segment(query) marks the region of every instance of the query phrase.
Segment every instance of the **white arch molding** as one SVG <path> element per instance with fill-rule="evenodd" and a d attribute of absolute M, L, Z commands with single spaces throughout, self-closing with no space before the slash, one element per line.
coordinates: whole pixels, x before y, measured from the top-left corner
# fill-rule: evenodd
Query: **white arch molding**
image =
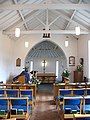
<path fill-rule="evenodd" d="M 61 80 L 61 77 L 62 79 L 61 75 L 64 69 L 67 68 L 67 60 L 65 54 L 61 48 L 55 43 L 49 40 L 45 40 L 37 44 L 31 49 L 30 50 L 27 55 L 25 59 L 25 66 L 29 66 L 28 67 L 30 71 L 30 64 L 27 63 L 31 63 L 29 62 L 33 61 L 33 70 L 35 70 L 39 72 L 43 72 L 42 63 L 43 60 L 46 60 L 47 61 L 47 65 L 45 69 L 46 74 L 47 73 L 52 72 L 56 73 L 56 62 L 58 59 L 59 63 L 58 73 L 59 71 L 58 76 L 58 80 L 62 81 Z"/>

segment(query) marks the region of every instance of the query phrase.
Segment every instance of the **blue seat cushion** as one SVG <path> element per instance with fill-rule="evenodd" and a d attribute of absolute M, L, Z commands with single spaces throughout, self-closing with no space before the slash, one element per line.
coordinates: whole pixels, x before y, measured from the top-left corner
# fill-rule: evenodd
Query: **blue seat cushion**
<path fill-rule="evenodd" d="M 0 90 L 0 94 L 4 94 L 4 90 Z"/>
<path fill-rule="evenodd" d="M 8 109 L 7 105 L 0 105 L 0 110 L 3 110 L 8 111 Z"/>
<path fill-rule="evenodd" d="M 27 100 L 25 99 L 14 99 L 16 100 L 12 100 L 12 105 L 27 105 Z"/>
<path fill-rule="evenodd" d="M 27 106 L 23 106 L 15 105 L 11 107 L 14 109 L 18 109 L 16 110 L 22 109 L 25 113 L 27 110 Z"/>
<path fill-rule="evenodd" d="M 29 95 L 22 95 L 22 97 L 28 97 L 30 101 L 31 101 L 33 97 Z"/>
<path fill-rule="evenodd" d="M 68 109 L 66 108 L 71 109 L 71 113 L 74 111 L 80 112 L 80 110 L 78 106 L 76 105 L 65 105 L 64 108 L 64 110 Z"/>

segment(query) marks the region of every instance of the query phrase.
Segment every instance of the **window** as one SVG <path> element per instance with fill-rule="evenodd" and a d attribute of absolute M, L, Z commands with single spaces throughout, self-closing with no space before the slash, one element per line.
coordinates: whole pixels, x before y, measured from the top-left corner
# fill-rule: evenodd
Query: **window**
<path fill-rule="evenodd" d="M 58 78 L 59 66 L 59 61 L 57 59 L 56 64 L 56 78 Z"/>
<path fill-rule="evenodd" d="M 30 61 L 30 71 L 34 70 L 33 69 L 33 61 Z M 32 78 L 31 74 L 30 77 L 31 78 Z"/>
<path fill-rule="evenodd" d="M 88 78 L 90 78 L 90 39 L 88 42 Z"/>

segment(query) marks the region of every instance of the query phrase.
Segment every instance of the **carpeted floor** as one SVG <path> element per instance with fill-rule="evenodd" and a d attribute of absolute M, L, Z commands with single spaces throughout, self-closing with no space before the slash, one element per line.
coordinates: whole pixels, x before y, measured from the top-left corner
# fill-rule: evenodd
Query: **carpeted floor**
<path fill-rule="evenodd" d="M 64 115 L 62 113 L 58 113 L 58 110 L 56 110 L 56 106 L 53 101 L 53 94 L 45 92 L 39 92 L 36 99 L 36 106 L 35 104 L 34 110 L 32 116 L 30 120 L 61 120 L 60 117 L 60 116 Z"/>
<path fill-rule="evenodd" d="M 59 116 L 57 112 L 58 111 L 50 110 L 46 110 L 48 111 L 43 111 L 37 112 L 37 113 L 34 120 L 60 120 L 59 117 Z"/>
<path fill-rule="evenodd" d="M 50 84 L 45 83 L 41 83 L 43 84 L 38 85 L 38 92 L 45 92 L 52 93 L 53 91 L 53 84 L 48 83 Z"/>

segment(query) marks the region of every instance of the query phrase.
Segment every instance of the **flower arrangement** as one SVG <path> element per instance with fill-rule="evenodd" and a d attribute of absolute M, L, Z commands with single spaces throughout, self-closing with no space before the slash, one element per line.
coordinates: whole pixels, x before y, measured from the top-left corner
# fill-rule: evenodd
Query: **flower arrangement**
<path fill-rule="evenodd" d="M 33 84 L 40 84 L 40 81 L 34 76 L 32 76 L 31 81 Z"/>
<path fill-rule="evenodd" d="M 70 74 L 70 73 L 71 72 L 66 69 L 65 68 L 62 74 L 62 77 L 67 77 L 68 78 Z"/>
<path fill-rule="evenodd" d="M 77 65 L 77 69 L 76 70 L 80 72 L 83 71 L 83 66 L 80 64 L 81 65 Z"/>

